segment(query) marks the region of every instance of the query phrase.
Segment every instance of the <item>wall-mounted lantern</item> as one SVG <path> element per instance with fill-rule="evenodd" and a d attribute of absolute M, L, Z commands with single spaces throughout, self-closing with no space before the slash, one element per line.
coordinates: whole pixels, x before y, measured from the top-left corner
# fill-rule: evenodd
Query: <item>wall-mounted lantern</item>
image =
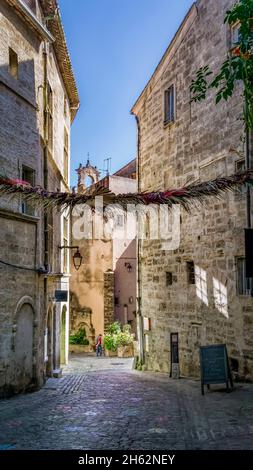
<path fill-rule="evenodd" d="M 80 270 L 79 269 L 82 263 L 83 258 L 79 250 L 79 246 L 59 246 L 59 249 L 69 249 L 73 250 L 75 249 L 76 251 L 73 256 L 72 258 L 74 266 L 76 270 Z"/>

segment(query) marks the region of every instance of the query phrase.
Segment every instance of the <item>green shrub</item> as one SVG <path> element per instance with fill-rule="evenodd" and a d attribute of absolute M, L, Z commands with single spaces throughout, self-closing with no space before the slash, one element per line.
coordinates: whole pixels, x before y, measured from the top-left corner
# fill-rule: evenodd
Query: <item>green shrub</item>
<path fill-rule="evenodd" d="M 112 351 L 116 351 L 117 349 L 118 344 L 117 339 L 117 335 L 115 334 L 111 334 L 109 333 L 104 336 L 104 345 L 106 349 Z"/>
<path fill-rule="evenodd" d="M 131 328 L 130 325 L 125 325 L 123 326 L 123 330 L 121 330 L 121 326 L 119 322 L 114 322 L 114 323 L 110 325 L 107 329 L 107 333 L 104 337 L 104 345 L 107 350 L 116 351 L 119 346 L 125 346 L 129 345 L 133 343 L 133 336 L 130 332 Z"/>
<path fill-rule="evenodd" d="M 107 328 L 106 334 L 112 334 L 110 335 L 116 334 L 116 335 L 121 332 L 121 326 L 119 322 L 117 321 L 113 323 Z"/>
<path fill-rule="evenodd" d="M 80 328 L 77 332 L 69 337 L 69 343 L 75 345 L 89 345 L 89 341 L 86 337 L 86 333 L 85 328 Z"/>
<path fill-rule="evenodd" d="M 123 331 L 120 332 L 117 336 L 118 336 L 117 340 L 118 344 L 118 346 L 127 346 L 132 344 L 133 342 L 133 336 L 130 332 L 131 328 L 130 325 L 124 325 L 123 327 Z"/>

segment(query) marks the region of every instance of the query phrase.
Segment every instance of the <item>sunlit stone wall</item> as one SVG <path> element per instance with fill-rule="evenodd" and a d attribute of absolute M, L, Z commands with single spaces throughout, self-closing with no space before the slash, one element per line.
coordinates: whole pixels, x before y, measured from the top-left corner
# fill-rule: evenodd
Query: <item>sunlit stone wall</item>
<path fill-rule="evenodd" d="M 237 295 L 237 257 L 244 257 L 244 229 L 246 225 L 246 204 L 245 193 L 228 193 L 221 199 L 210 198 L 205 204 L 192 207 L 190 213 L 181 208 L 181 230 L 180 245 L 171 251 L 167 250 L 160 240 L 147 240 L 142 243 L 140 276 L 141 280 L 141 312 L 143 316 L 151 319 L 151 331 L 145 331 L 145 362 L 148 369 L 166 372 L 171 371 L 170 348 L 170 333 L 179 332 L 179 354 L 181 375 L 199 376 L 199 345 L 227 343 L 228 353 L 237 376 L 253 380 L 253 298 L 246 295 Z M 216 106 L 214 102 L 214 93 L 209 92 L 206 101 L 198 104 L 190 104 L 189 86 L 199 67 L 209 63 L 216 72 L 230 49 L 230 30 L 223 22 L 226 10 L 233 4 L 234 0 L 200 0 L 191 10 L 148 84 L 132 109 L 139 121 L 139 168 L 140 190 L 145 191 L 173 188 L 213 179 L 220 176 L 233 174 L 241 163 L 243 147 L 240 139 L 243 134 L 243 126 L 239 118 L 242 110 L 241 91 L 237 85 L 234 97 L 226 103 L 222 102 Z M 171 85 L 175 85 L 175 121 L 164 125 L 164 93 Z M 187 262 L 195 262 L 195 284 L 190 284 L 187 269 Z"/>

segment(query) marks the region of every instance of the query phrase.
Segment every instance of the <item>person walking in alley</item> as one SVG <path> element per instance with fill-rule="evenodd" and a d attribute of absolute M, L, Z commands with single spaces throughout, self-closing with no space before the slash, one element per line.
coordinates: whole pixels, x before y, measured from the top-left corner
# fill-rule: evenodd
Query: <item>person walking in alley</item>
<path fill-rule="evenodd" d="M 96 340 L 96 354 L 97 358 L 98 356 L 102 356 L 102 336 L 103 335 L 99 334 Z"/>

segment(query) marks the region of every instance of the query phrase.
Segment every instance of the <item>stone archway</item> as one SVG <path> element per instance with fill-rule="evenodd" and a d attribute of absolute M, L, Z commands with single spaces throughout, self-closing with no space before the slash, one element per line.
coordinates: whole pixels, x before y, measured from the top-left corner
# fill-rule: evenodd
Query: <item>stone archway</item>
<path fill-rule="evenodd" d="M 62 364 L 66 364 L 66 321 L 67 311 L 67 307 L 64 305 L 62 309 L 61 316 L 61 320 L 60 343 L 60 363 Z"/>
<path fill-rule="evenodd" d="M 34 310 L 31 304 L 24 301 L 17 310 L 15 317 L 16 324 L 15 324 L 14 347 L 13 349 L 14 353 L 14 360 L 15 388 L 19 391 L 23 391 L 33 384 L 35 378 L 34 375 L 33 361 L 34 347 Z"/>

